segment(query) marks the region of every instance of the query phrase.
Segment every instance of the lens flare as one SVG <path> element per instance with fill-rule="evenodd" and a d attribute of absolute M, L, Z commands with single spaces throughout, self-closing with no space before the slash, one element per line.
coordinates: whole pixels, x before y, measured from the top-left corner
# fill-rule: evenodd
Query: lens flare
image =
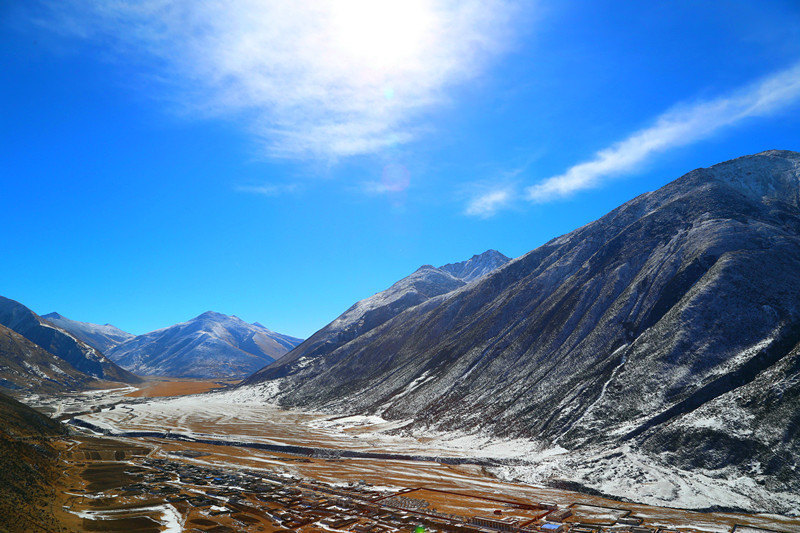
<path fill-rule="evenodd" d="M 404 165 L 393 163 L 385 166 L 382 173 L 381 183 L 384 191 L 389 192 L 401 192 L 407 189 L 410 184 L 410 172 Z"/>

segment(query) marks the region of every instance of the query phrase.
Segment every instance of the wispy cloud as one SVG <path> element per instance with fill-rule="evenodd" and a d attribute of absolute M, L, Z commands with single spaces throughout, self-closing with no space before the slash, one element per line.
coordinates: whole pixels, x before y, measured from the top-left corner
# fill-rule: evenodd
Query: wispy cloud
<path fill-rule="evenodd" d="M 431 107 L 446 101 L 449 88 L 481 73 L 489 60 L 504 49 L 512 22 L 512 0 L 405 0 L 397 3 L 372 0 L 328 0 L 308 2 L 289 0 L 150 0 L 103 2 L 86 2 L 82 0 L 53 0 L 45 24 L 62 32 L 111 46 L 117 56 L 155 69 L 150 73 L 168 81 L 172 99 L 186 105 L 190 111 L 242 118 L 272 156 L 333 158 L 368 153 L 411 140 L 424 128 L 422 114 Z"/>
<path fill-rule="evenodd" d="M 516 195 L 512 187 L 506 187 L 498 189 L 487 191 L 472 198 L 467 205 L 464 214 L 483 218 L 489 218 L 493 216 L 500 210 L 508 206 L 512 201 Z"/>
<path fill-rule="evenodd" d="M 527 188 L 526 195 L 529 200 L 535 202 L 545 202 L 570 195 L 578 191 L 599 186 L 608 179 L 635 171 L 655 154 L 702 140 L 725 128 L 749 118 L 769 115 L 800 100 L 800 63 L 732 93 L 712 100 L 675 108 L 658 117 L 653 125 L 632 135 L 626 139 L 598 152 L 591 160 L 575 165 L 562 174 L 554 176 Z"/>
<path fill-rule="evenodd" d="M 248 193 L 265 196 L 272 197 L 299 192 L 301 187 L 297 184 L 260 184 L 256 185 L 240 185 L 233 188 L 238 192 Z"/>
<path fill-rule="evenodd" d="M 520 177 L 526 173 L 534 162 L 543 154 L 535 153 L 530 155 L 516 167 L 496 172 L 491 179 L 468 183 L 462 191 L 461 197 L 467 197 L 467 203 L 463 213 L 464 215 L 487 219 L 492 217 L 500 211 L 510 207 L 520 200 Z"/>

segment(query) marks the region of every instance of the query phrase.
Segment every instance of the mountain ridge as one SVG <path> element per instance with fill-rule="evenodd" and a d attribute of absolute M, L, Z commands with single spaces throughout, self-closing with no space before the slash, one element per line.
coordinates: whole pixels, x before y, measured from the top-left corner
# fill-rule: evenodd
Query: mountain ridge
<path fill-rule="evenodd" d="M 800 153 L 771 150 L 692 171 L 656 191 L 642 194 L 593 222 L 554 239 L 459 290 L 447 292 L 403 311 L 342 344 L 322 345 L 308 360 L 283 359 L 243 382 L 279 404 L 408 420 L 411 428 L 489 432 L 500 437 L 537 439 L 544 446 L 560 446 L 576 456 L 572 472 L 584 467 L 595 486 L 622 496 L 628 489 L 622 473 L 636 456 L 668 469 L 692 467 L 734 480 L 742 476 L 781 492 L 798 492 L 800 445 L 800 307 L 796 302 L 800 281 L 793 273 L 800 271 Z M 590 450 L 602 457 L 609 450 L 605 471 L 583 463 Z M 679 496 L 681 483 L 660 480 Z"/>
<path fill-rule="evenodd" d="M 124 331 L 110 324 L 101 325 L 85 322 L 76 321 L 68 318 L 56 312 L 52 312 L 40 317 L 68 332 L 75 336 L 82 341 L 94 347 L 104 353 L 111 348 L 134 337 L 134 335 Z"/>
<path fill-rule="evenodd" d="M 55 356 L 6 326 L 0 325 L 0 388 L 10 393 L 23 392 L 46 393 L 61 392 L 81 389 L 94 382 L 95 378 L 78 371 L 64 360 Z"/>
<path fill-rule="evenodd" d="M 70 333 L 47 321 L 20 303 L 10 299 L 0 296 L 0 323 L 23 336 L 46 351 L 66 361 L 74 368 L 79 371 L 99 379 L 129 383 L 137 383 L 142 380 L 133 374 L 121 368 L 92 346 L 78 339 Z"/>
<path fill-rule="evenodd" d="M 390 287 L 356 303 L 285 356 L 282 360 L 285 365 L 295 364 L 305 366 L 307 361 L 326 351 L 332 351 L 358 337 L 381 325 L 410 308 L 421 305 L 444 294 L 450 293 L 474 282 L 487 273 L 506 264 L 510 259 L 495 250 L 488 250 L 465 261 L 449 264 L 439 268 L 424 264 L 411 274 L 394 283 Z M 253 383 L 259 381 L 264 373 L 271 372 L 270 367 L 265 367 L 246 379 L 242 383 Z"/>

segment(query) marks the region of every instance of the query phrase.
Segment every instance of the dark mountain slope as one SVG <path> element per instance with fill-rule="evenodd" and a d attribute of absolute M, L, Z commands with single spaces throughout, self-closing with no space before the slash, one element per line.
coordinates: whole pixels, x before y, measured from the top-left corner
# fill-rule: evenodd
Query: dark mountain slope
<path fill-rule="evenodd" d="M 430 265 L 425 265 L 385 290 L 358 302 L 282 359 L 280 365 L 269 367 L 248 378 L 247 383 L 255 383 L 262 380 L 262 372 L 267 372 L 272 376 L 284 375 L 302 367 L 317 357 L 335 353 L 337 349 L 360 336 L 387 322 L 401 313 L 430 299 L 462 287 L 496 269 L 509 261 L 507 257 L 494 250 L 489 250 L 466 261 L 450 264 L 437 268 Z"/>
<path fill-rule="evenodd" d="M 249 381 L 274 381 L 264 394 L 274 392 L 281 403 L 413 419 L 416 424 L 448 429 L 489 430 L 498 435 L 529 437 L 575 450 L 595 445 L 606 448 L 624 445 L 663 455 L 673 465 L 699 464 L 758 472 L 762 483 L 776 483 L 789 492 L 800 488 L 798 468 L 798 343 L 800 339 L 800 153 L 773 150 L 693 171 L 655 192 L 640 196 L 592 223 L 550 242 L 464 288 L 425 301 L 329 352 L 321 351 L 301 365 L 279 360 Z"/>
<path fill-rule="evenodd" d="M 102 352 L 105 353 L 111 348 L 133 338 L 135 336 L 110 324 L 100 325 L 72 320 L 54 312 L 40 317 L 66 331 L 80 340 Z"/>
<path fill-rule="evenodd" d="M 0 325 L 0 388 L 9 391 L 27 391 L 39 393 L 50 393 L 84 388 L 95 379 L 76 370 L 67 362 L 51 354 L 12 330 Z"/>
<path fill-rule="evenodd" d="M 59 474 L 57 466 L 58 454 L 49 442 L 52 438 L 67 435 L 63 426 L 38 412 L 0 393 L 0 442 L 0 516 L 5 519 L 0 526 L 0 530 L 14 532 L 49 531 L 59 531 L 61 528 L 48 507 L 52 505 L 54 491 L 52 487 Z"/>
<path fill-rule="evenodd" d="M 132 383 L 140 382 L 140 378 L 121 368 L 105 357 L 102 353 L 63 330 L 42 319 L 26 307 L 15 301 L 0 296 L 0 324 L 8 327 L 52 354 L 64 360 L 77 370 L 99 379 Z"/>
<path fill-rule="evenodd" d="M 109 356 L 122 366 L 140 374 L 176 377 L 207 378 L 241 378 L 274 361 L 302 342 L 298 339 L 274 332 L 259 324 L 248 324 L 237 317 L 209 311 L 183 323 L 135 337 L 109 350 Z"/>

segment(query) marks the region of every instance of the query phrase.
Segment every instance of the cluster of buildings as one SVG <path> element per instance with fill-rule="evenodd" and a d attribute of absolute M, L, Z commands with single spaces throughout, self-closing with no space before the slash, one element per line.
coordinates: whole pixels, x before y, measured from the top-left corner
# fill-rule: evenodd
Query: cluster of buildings
<path fill-rule="evenodd" d="M 336 486 L 296 478 L 286 473 L 241 469 L 219 468 L 199 462 L 190 462 L 197 454 L 182 454 L 182 459 L 140 457 L 140 463 L 145 469 L 138 481 L 119 488 L 120 494 L 158 496 L 195 517 L 194 523 L 218 524 L 221 518 L 228 526 L 215 525 L 214 531 L 247 531 L 252 525 L 268 523 L 277 528 L 300 531 L 309 528 L 367 533 L 391 533 L 416 530 L 420 525 L 426 532 L 439 531 L 467 533 L 678 533 L 670 530 L 644 526 L 641 519 L 628 514 L 616 518 L 613 524 L 584 523 L 581 508 L 559 508 L 553 504 L 531 502 L 517 507 L 528 511 L 515 513 L 513 509 L 496 510 L 494 515 L 462 516 L 438 511 L 436 505 L 410 489 L 389 495 L 373 489 L 365 483 Z"/>

